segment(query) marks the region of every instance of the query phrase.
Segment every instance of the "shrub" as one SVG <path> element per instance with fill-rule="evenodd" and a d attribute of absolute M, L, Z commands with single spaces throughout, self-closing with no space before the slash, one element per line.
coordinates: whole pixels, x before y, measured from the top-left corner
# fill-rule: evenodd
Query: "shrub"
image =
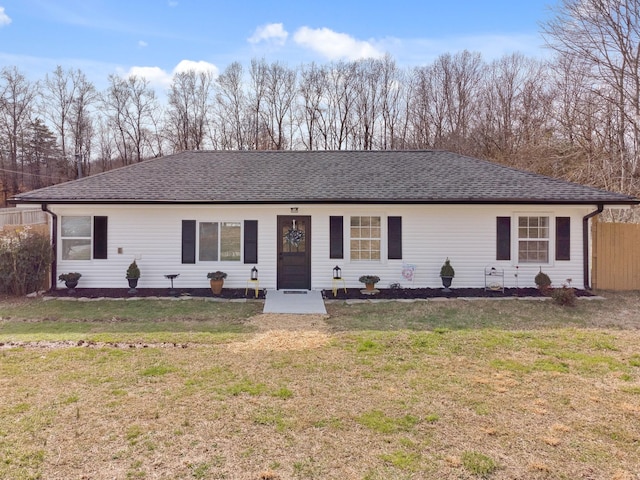
<path fill-rule="evenodd" d="M 131 279 L 139 279 L 141 274 L 139 267 L 137 265 L 136 261 L 134 260 L 129 266 L 126 272 L 126 277 L 124 278 Z"/>
<path fill-rule="evenodd" d="M 447 258 L 441 268 L 440 273 L 440 277 L 454 277 L 455 275 L 455 271 L 451 265 L 450 262 L 449 258 Z"/>
<path fill-rule="evenodd" d="M 563 285 L 563 287 L 554 289 L 552 293 L 552 298 L 555 303 L 562 306 L 575 306 L 576 302 L 576 297 L 575 290 L 567 285 Z"/>
<path fill-rule="evenodd" d="M 28 293 L 41 290 L 46 287 L 47 276 L 52 258 L 52 251 L 48 236 L 31 231 L 29 227 L 24 227 L 17 230 L 0 235 L 0 292 L 13 295 L 24 295 Z"/>
<path fill-rule="evenodd" d="M 539 273 L 536 275 L 534 279 L 535 283 L 539 289 L 544 290 L 548 289 L 551 285 L 551 280 L 549 276 L 540 269 Z"/>

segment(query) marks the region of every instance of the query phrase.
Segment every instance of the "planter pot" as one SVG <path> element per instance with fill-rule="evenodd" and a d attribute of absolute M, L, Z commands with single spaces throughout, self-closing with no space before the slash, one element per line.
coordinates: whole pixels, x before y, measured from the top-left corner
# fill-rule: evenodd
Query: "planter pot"
<path fill-rule="evenodd" d="M 136 286 L 137 288 L 138 280 L 140 279 L 136 278 L 128 278 L 128 283 L 130 288 L 128 292 L 129 294 L 133 294 L 137 293 Z"/>
<path fill-rule="evenodd" d="M 67 280 L 66 282 L 65 280 L 65 285 L 70 293 L 72 294 L 75 293 L 75 289 L 78 283 L 78 280 Z"/>
<path fill-rule="evenodd" d="M 373 283 L 366 283 L 365 285 L 365 289 L 369 291 L 371 291 L 375 289 L 375 284 Z"/>
<path fill-rule="evenodd" d="M 445 292 L 449 292 L 451 291 L 449 287 L 451 286 L 453 277 L 446 276 L 442 276 L 441 279 L 444 288 L 443 291 Z"/>
<path fill-rule="evenodd" d="M 216 295 L 220 295 L 223 287 L 224 279 L 217 280 L 211 279 L 210 282 L 210 286 L 213 294 Z"/>

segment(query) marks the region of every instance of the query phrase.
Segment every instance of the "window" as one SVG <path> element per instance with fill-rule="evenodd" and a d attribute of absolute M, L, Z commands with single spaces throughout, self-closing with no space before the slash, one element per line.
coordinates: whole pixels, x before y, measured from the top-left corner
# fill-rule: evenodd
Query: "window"
<path fill-rule="evenodd" d="M 92 228 L 91 216 L 62 216 L 61 221 L 62 260 L 91 260 Z"/>
<path fill-rule="evenodd" d="M 549 263 L 549 217 L 543 216 L 520 216 L 518 220 L 518 259 L 520 263 Z"/>
<path fill-rule="evenodd" d="M 351 260 L 380 260 L 381 240 L 381 220 L 379 216 L 358 216 L 351 217 L 350 226 L 350 240 Z"/>
<path fill-rule="evenodd" d="M 80 260 L 103 259 L 107 259 L 107 247 L 108 217 L 104 216 L 62 216 L 60 224 L 61 250 L 61 256 L 63 260 Z"/>
<path fill-rule="evenodd" d="M 200 222 L 199 227 L 199 261 L 239 261 L 241 256 L 241 224 L 238 222 Z"/>
<path fill-rule="evenodd" d="M 219 241 L 218 232 L 218 222 L 201 222 L 199 225 L 199 261 L 218 261 L 218 245 Z"/>
<path fill-rule="evenodd" d="M 220 261 L 240 261 L 241 257 L 240 250 L 241 252 L 241 224 L 238 222 L 222 222 L 220 225 Z"/>

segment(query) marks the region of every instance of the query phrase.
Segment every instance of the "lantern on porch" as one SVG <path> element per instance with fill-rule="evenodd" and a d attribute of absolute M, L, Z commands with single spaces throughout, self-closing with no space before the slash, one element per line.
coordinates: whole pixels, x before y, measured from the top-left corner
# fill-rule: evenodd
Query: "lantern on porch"
<path fill-rule="evenodd" d="M 336 265 L 333 269 L 333 278 L 336 279 L 340 279 L 342 278 L 341 273 L 341 269 L 340 267 Z"/>
<path fill-rule="evenodd" d="M 254 266 L 251 270 L 251 275 L 250 279 L 253 280 L 257 280 L 258 278 L 258 271 L 256 267 Z"/>

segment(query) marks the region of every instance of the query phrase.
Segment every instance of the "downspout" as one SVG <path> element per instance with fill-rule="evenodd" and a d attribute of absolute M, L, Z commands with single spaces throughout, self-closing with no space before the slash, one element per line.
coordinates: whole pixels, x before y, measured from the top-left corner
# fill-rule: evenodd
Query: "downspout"
<path fill-rule="evenodd" d="M 583 269 L 584 287 L 587 291 L 591 289 L 589 280 L 590 276 L 590 263 L 589 258 L 590 254 L 589 243 L 589 219 L 603 212 L 604 208 L 604 204 L 597 204 L 597 210 L 590 213 L 583 217 Z"/>
<path fill-rule="evenodd" d="M 46 203 L 41 205 L 43 211 L 47 213 L 51 216 L 51 225 L 52 223 L 51 236 L 52 260 L 51 266 L 50 281 L 51 285 L 50 290 L 55 290 L 57 282 L 57 260 L 56 256 L 57 252 L 57 229 L 58 219 L 57 215 L 48 209 L 48 205 Z"/>

